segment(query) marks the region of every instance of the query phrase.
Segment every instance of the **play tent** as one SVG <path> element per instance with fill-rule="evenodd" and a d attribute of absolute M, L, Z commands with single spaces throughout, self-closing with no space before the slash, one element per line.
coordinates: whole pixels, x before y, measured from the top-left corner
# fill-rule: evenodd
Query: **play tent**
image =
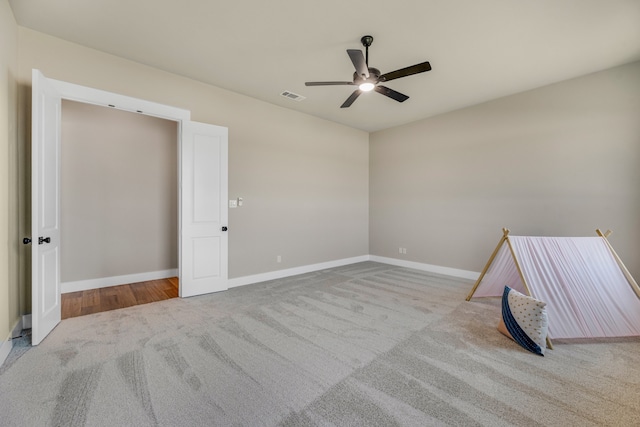
<path fill-rule="evenodd" d="M 549 338 L 582 338 L 640 336 L 640 289 L 606 238 L 610 234 L 597 230 L 598 236 L 590 237 L 547 237 L 509 236 L 509 229 L 503 229 L 503 236 L 467 298 L 467 302 L 473 297 L 493 297 L 502 296 L 505 285 L 547 303 L 547 310 L 549 322 Z"/>

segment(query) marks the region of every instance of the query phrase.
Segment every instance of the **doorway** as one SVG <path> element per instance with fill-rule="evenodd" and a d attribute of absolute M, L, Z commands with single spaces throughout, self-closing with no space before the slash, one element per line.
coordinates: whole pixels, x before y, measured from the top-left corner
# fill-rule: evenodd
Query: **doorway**
<path fill-rule="evenodd" d="M 62 304 L 62 319 L 70 317 L 150 302 L 178 296 L 178 122 L 64 99 L 61 111 L 60 192 L 61 230 L 60 245 Z"/>
<path fill-rule="evenodd" d="M 179 290 L 180 298 L 225 290 L 228 286 L 227 190 L 228 174 L 228 128 L 190 121 L 190 111 L 47 78 L 36 68 L 32 72 L 31 217 L 31 237 L 32 345 L 38 345 L 61 320 L 60 242 L 60 187 L 61 109 L 62 99 L 109 107 L 150 116 L 169 119 L 178 123 L 178 172 L 179 182 L 178 189 L 179 230 L 178 258 Z"/>

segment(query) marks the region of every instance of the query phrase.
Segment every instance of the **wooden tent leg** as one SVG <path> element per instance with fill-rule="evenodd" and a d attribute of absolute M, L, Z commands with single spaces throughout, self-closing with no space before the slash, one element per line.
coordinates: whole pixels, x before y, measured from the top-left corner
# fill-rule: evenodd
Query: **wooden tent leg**
<path fill-rule="evenodd" d="M 547 336 L 546 338 L 547 348 L 551 349 L 552 350 L 553 350 L 553 346 L 551 341 L 549 337 Z"/>
<path fill-rule="evenodd" d="M 483 278 L 497 255 L 499 250 L 507 238 L 510 231 L 506 228 L 503 228 L 503 236 L 500 240 L 494 251 L 488 261 L 474 285 L 472 289 L 466 298 L 466 301 L 470 301 Z"/>
<path fill-rule="evenodd" d="M 595 230 L 599 236 L 603 238 L 606 244 L 621 270 L 632 288 L 638 297 L 640 299 L 640 288 L 626 267 L 609 242 L 607 238 L 611 233 L 610 229 L 604 233 L 599 229 Z"/>
<path fill-rule="evenodd" d="M 532 294 L 529 286 L 527 282 L 523 273 L 517 257 L 510 240 L 508 239 L 507 238 L 507 243 L 517 270 L 525 290 L 526 295 L 530 296 L 535 298 Z"/>

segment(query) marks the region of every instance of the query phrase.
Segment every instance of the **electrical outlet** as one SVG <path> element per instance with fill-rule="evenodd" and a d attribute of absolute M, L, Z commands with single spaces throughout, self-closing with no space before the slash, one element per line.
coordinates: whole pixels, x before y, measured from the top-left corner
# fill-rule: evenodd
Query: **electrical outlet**
<path fill-rule="evenodd" d="M 407 249 L 406 248 L 402 248 L 402 254 L 407 254 Z"/>
<path fill-rule="evenodd" d="M 281 263 L 282 260 L 281 255 L 277 255 L 277 263 Z"/>
<path fill-rule="evenodd" d="M 239 205 L 238 204 L 237 200 L 229 200 L 229 208 L 235 208 Z"/>

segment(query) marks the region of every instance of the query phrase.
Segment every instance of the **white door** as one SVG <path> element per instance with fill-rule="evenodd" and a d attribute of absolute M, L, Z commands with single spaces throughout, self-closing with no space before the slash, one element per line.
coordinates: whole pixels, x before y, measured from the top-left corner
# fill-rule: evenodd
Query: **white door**
<path fill-rule="evenodd" d="M 33 70 L 32 77 L 32 169 L 31 173 L 32 201 L 32 344 L 37 345 L 46 337 L 61 320 L 60 253 L 59 169 L 61 134 L 60 130 L 61 96 L 49 81 L 37 70 Z"/>
<path fill-rule="evenodd" d="M 227 128 L 183 120 L 180 156 L 181 197 L 180 230 L 180 296 L 185 297 L 225 290 L 228 288 L 227 282 L 228 242 L 227 231 L 228 209 L 227 205 L 228 133 Z"/>

